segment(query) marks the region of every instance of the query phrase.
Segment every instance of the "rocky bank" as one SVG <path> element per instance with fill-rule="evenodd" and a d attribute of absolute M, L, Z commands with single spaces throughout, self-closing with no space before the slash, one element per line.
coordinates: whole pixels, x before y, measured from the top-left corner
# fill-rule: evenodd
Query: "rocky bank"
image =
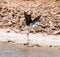
<path fill-rule="evenodd" d="M 0 28 L 6 29 L 10 29 L 6 31 L 8 32 L 13 31 L 17 33 L 27 33 L 28 32 L 28 28 L 26 28 L 25 18 L 24 15 L 24 11 L 28 11 L 31 10 L 33 12 L 32 17 L 33 20 L 36 16 L 41 15 L 41 17 L 38 22 L 37 22 L 35 27 L 30 29 L 30 33 L 42 33 L 51 34 L 49 35 L 54 34 L 60 34 L 60 5 L 53 5 L 45 2 L 41 2 L 40 4 L 40 2 L 30 1 L 21 1 L 23 2 L 18 3 L 20 4 L 14 3 L 0 2 Z M 55 2 L 52 3 L 55 4 Z"/>

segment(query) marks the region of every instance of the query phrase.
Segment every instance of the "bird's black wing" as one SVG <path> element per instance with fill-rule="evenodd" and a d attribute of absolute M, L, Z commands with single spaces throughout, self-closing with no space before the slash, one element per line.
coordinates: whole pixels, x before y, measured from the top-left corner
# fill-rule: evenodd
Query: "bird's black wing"
<path fill-rule="evenodd" d="M 32 23 L 31 16 L 32 15 L 29 15 L 25 12 L 24 11 L 25 21 L 26 19 L 26 24 L 27 26 L 30 25 L 31 21 Z"/>
<path fill-rule="evenodd" d="M 32 22 L 34 24 L 40 19 L 41 15 L 40 15 L 35 18 L 34 19 Z"/>

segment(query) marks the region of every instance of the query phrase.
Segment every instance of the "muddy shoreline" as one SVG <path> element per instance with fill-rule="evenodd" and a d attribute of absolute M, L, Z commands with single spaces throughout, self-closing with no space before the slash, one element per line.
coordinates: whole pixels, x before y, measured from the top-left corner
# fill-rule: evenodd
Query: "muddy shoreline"
<path fill-rule="evenodd" d="M 16 32 L 7 33 L 2 30 L 0 32 L 0 40 L 1 42 L 5 42 L 10 43 L 10 42 L 15 43 L 20 43 L 25 45 L 34 46 L 34 45 L 41 46 L 55 46 L 59 47 L 60 45 L 60 35 L 52 35 L 40 34 L 42 33 L 38 34 L 31 34 L 30 32 L 29 37 L 27 34 L 15 33 Z M 29 38 L 29 43 L 28 41 Z"/>

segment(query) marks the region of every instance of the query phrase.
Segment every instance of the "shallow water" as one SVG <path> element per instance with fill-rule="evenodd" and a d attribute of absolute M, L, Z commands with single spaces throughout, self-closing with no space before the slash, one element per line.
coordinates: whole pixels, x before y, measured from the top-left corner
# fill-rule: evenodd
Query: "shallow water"
<path fill-rule="evenodd" d="M 29 47 L 19 44 L 13 44 L 9 43 L 11 44 L 5 43 L 0 43 L 0 57 L 60 57 L 60 50 L 54 48 L 50 48 L 38 47 Z"/>

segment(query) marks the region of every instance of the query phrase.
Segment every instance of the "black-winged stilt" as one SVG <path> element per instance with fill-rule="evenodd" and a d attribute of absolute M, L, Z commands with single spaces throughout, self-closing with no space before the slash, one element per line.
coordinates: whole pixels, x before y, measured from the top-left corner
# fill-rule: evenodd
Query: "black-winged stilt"
<path fill-rule="evenodd" d="M 28 45 L 30 40 L 29 39 L 29 33 L 30 29 L 34 27 L 36 22 L 40 19 L 41 15 L 38 16 L 34 18 L 34 20 L 31 19 L 31 13 L 32 15 L 31 11 L 27 11 L 29 12 L 24 12 L 24 16 L 25 18 L 28 31 L 27 36 L 27 43 Z"/>

